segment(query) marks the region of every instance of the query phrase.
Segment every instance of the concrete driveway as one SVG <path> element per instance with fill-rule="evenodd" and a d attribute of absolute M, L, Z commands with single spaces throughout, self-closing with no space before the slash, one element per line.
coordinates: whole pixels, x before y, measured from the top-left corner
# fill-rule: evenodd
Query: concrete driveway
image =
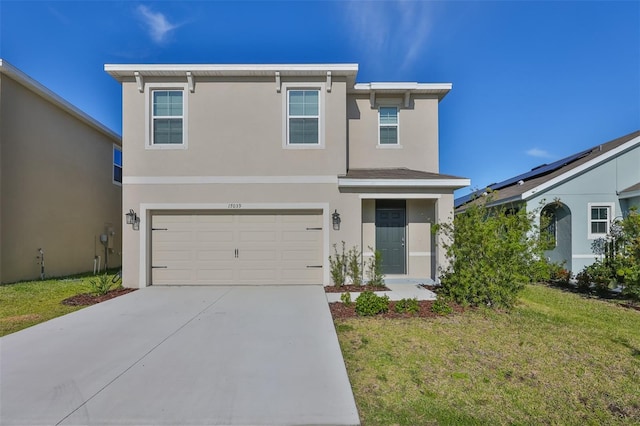
<path fill-rule="evenodd" d="M 0 339 L 0 425 L 92 425 L 96 424 L 159 425 L 359 425 L 357 411 L 323 289 L 319 286 L 271 286 L 267 287 L 149 287 L 50 321 Z"/>

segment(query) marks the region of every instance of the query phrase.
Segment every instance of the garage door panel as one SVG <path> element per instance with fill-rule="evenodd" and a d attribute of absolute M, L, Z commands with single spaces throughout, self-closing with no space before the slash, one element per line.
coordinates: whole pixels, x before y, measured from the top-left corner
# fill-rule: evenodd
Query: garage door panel
<path fill-rule="evenodd" d="M 162 266 L 162 269 L 153 269 L 152 283 L 160 285 L 221 285 L 238 284 L 242 285 L 277 284 L 322 284 L 322 266 L 323 262 L 323 247 L 322 216 L 317 214 L 185 214 L 181 215 L 154 215 L 152 219 L 152 262 L 154 266 Z"/>
<path fill-rule="evenodd" d="M 230 231 L 224 230 L 208 231 L 204 230 L 200 230 L 196 231 L 196 241 L 207 242 L 232 242 L 234 239 L 234 233 Z"/>

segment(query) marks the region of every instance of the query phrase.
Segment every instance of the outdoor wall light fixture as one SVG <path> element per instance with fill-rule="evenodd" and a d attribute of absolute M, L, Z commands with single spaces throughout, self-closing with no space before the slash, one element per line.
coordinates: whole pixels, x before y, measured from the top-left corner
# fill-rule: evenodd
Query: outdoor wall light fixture
<path fill-rule="evenodd" d="M 337 208 L 332 215 L 332 219 L 333 229 L 336 230 L 340 230 L 340 226 L 341 220 L 340 215 L 337 211 Z"/>
<path fill-rule="evenodd" d="M 140 219 L 133 209 L 129 209 L 131 210 L 125 215 L 126 217 L 126 224 L 132 225 L 133 230 L 139 230 L 139 227 Z"/>

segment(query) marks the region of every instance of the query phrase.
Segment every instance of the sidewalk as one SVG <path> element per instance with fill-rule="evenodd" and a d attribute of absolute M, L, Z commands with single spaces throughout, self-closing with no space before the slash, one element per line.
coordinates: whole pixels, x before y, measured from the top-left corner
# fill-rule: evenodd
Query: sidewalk
<path fill-rule="evenodd" d="M 436 294 L 433 292 L 422 287 L 418 284 L 412 283 L 392 283 L 388 282 L 384 285 L 391 290 L 389 291 L 376 291 L 374 293 L 380 296 L 387 295 L 391 301 L 397 301 L 403 299 L 410 299 L 415 298 L 418 300 L 436 300 Z M 336 302 L 340 302 L 341 293 L 326 293 L 326 296 L 329 303 Z M 359 292 L 351 292 L 351 297 L 354 301 L 361 293 Z"/>

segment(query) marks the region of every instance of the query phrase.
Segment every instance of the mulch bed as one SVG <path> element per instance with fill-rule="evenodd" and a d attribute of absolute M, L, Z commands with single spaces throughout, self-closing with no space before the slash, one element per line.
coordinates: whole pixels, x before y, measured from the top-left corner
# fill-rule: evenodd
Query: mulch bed
<path fill-rule="evenodd" d="M 98 296 L 94 294 L 88 293 L 84 293 L 73 296 L 62 301 L 61 303 L 65 305 L 72 306 L 84 306 L 96 304 L 131 292 L 137 290 L 132 288 L 119 288 L 121 289 L 110 290 L 107 294 Z"/>
<path fill-rule="evenodd" d="M 403 313 L 395 313 L 395 302 L 391 301 L 390 303 L 388 312 L 376 315 L 375 317 L 386 318 L 413 318 L 417 317 L 424 318 L 433 318 L 441 316 L 431 311 L 431 307 L 435 301 L 419 301 L 420 310 L 417 314 Z M 348 306 L 339 302 L 335 302 L 329 304 L 333 319 L 342 319 L 358 317 L 355 311 L 355 304 Z M 461 313 L 465 310 L 462 306 L 455 304 L 450 304 L 453 310 L 453 313 Z"/>
<path fill-rule="evenodd" d="M 342 286 L 325 286 L 324 288 L 326 293 L 339 293 L 352 292 L 375 291 L 389 291 L 390 289 L 385 286 L 360 285 L 344 285 Z"/>
<path fill-rule="evenodd" d="M 640 305 L 636 305 L 625 303 L 620 304 L 620 305 L 626 308 L 635 310 L 640 311 Z"/>

